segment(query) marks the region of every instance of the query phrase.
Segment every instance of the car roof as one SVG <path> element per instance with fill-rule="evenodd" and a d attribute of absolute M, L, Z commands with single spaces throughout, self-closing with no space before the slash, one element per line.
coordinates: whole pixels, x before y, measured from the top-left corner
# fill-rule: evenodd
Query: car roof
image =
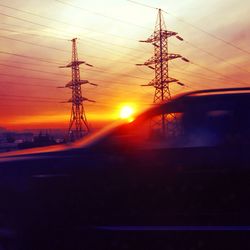
<path fill-rule="evenodd" d="M 149 116 L 153 114 L 157 114 L 163 112 L 169 112 L 167 113 L 176 112 L 181 112 L 189 107 L 196 107 L 197 109 L 203 105 L 207 105 L 207 107 L 216 108 L 224 102 L 228 105 L 233 105 L 239 102 L 250 102 L 250 87 L 241 87 L 237 88 L 223 88 L 211 89 L 199 90 L 182 93 L 171 98 L 171 100 L 165 101 L 159 104 L 155 105 L 150 109 L 138 116 L 137 118 L 142 118 L 145 116 Z"/>
<path fill-rule="evenodd" d="M 241 102 L 244 106 L 245 103 L 250 103 L 250 87 L 245 87 L 243 88 L 230 88 L 199 90 L 186 93 L 177 97 L 173 99 L 173 103 L 178 106 L 177 104 L 180 103 L 187 105 L 199 105 L 197 108 L 201 105 L 204 105 L 208 107 L 214 107 L 214 108 L 218 107 L 223 104 L 222 103 L 228 107 L 232 107 L 236 104 Z"/>
<path fill-rule="evenodd" d="M 178 98 L 186 96 L 191 96 L 208 95 L 215 95 L 219 94 L 224 95 L 228 95 L 230 93 L 238 94 L 250 92 L 250 87 L 239 87 L 235 88 L 222 88 L 210 89 L 198 90 L 187 92 L 183 94 L 181 94 L 177 96 Z"/>

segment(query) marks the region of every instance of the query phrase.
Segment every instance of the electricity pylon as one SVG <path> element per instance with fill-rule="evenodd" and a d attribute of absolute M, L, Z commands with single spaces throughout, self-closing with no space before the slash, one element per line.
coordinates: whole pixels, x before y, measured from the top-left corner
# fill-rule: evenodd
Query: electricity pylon
<path fill-rule="evenodd" d="M 155 103 L 159 103 L 163 101 L 167 101 L 171 100 L 171 94 L 170 92 L 169 83 L 176 83 L 182 86 L 185 85 L 177 80 L 177 79 L 169 77 L 169 68 L 168 61 L 179 58 L 189 63 L 188 59 L 187 59 L 178 54 L 168 53 L 168 38 L 174 36 L 181 41 L 184 40 L 175 32 L 167 30 L 163 17 L 161 8 L 158 11 L 157 19 L 154 32 L 147 40 L 142 40 L 139 42 L 151 43 L 154 47 L 154 56 L 153 56 L 143 64 L 135 64 L 138 66 L 146 66 L 154 70 L 155 74 L 155 78 L 147 84 L 141 86 L 152 86 L 155 88 L 155 92 L 153 102 Z M 162 114 L 160 118 L 157 118 L 152 124 L 152 130 L 161 130 L 161 135 L 165 135 L 166 126 L 168 129 L 168 133 L 175 134 L 176 127 L 174 126 L 175 114 L 169 115 Z M 170 129 L 169 124 L 172 120 L 172 125 Z"/>
<path fill-rule="evenodd" d="M 71 68 L 72 74 L 72 80 L 64 86 L 72 90 L 72 96 L 67 102 L 72 103 L 71 113 L 68 131 L 68 136 L 70 141 L 76 140 L 82 137 L 90 132 L 89 124 L 88 123 L 83 104 L 84 101 L 95 102 L 95 101 L 89 99 L 82 96 L 82 92 L 81 85 L 84 84 L 89 84 L 97 86 L 96 84 L 91 83 L 87 80 L 80 80 L 80 69 L 79 65 L 84 64 L 88 66 L 93 67 L 92 65 L 87 63 L 84 61 L 79 61 L 78 59 L 77 46 L 76 42 L 77 38 L 75 38 L 71 40 L 72 42 L 72 61 L 65 66 L 61 66 L 60 68 Z"/>

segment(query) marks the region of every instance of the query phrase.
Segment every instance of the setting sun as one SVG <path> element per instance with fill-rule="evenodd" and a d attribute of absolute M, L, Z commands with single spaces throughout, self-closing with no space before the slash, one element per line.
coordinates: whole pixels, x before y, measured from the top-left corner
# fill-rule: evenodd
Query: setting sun
<path fill-rule="evenodd" d="M 131 117 L 134 113 L 134 109 L 130 106 L 125 106 L 121 108 L 120 113 L 120 118 L 123 119 L 131 118 Z"/>

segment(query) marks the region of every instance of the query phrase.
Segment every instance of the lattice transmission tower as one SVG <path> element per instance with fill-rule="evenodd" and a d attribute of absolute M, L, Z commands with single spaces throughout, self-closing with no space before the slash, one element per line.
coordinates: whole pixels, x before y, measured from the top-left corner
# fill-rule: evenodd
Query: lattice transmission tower
<path fill-rule="evenodd" d="M 173 36 L 174 36 L 181 41 L 184 39 L 180 37 L 177 32 L 168 31 L 165 24 L 161 8 L 158 11 L 157 19 L 154 32 L 147 40 L 142 40 L 139 42 L 151 43 L 154 47 L 154 55 L 143 64 L 135 64 L 138 66 L 146 66 L 154 70 L 155 78 L 147 84 L 141 86 L 153 86 L 155 89 L 153 103 L 159 103 L 163 101 L 167 101 L 171 99 L 171 95 L 170 91 L 169 84 L 174 82 L 184 87 L 184 84 L 180 82 L 176 79 L 169 76 L 169 61 L 175 59 L 180 58 L 186 62 L 190 62 L 185 58 L 178 54 L 169 53 L 168 48 L 168 39 Z M 176 129 L 174 124 L 175 118 L 175 114 L 169 115 L 163 114 L 151 123 L 152 130 L 157 130 L 161 132 L 161 135 L 165 135 L 166 127 L 171 134 L 175 134 Z M 171 128 L 169 125 L 172 123 Z"/>
<path fill-rule="evenodd" d="M 68 139 L 71 141 L 77 140 L 90 132 L 90 129 L 85 112 L 83 104 L 84 101 L 95 102 L 95 101 L 89 99 L 82 96 L 82 92 L 81 85 L 85 84 L 89 84 L 97 86 L 95 83 L 91 83 L 87 80 L 80 80 L 80 69 L 79 65 L 84 64 L 88 66 L 93 67 L 92 65 L 87 63 L 83 61 L 78 60 L 77 45 L 77 38 L 72 38 L 72 59 L 70 63 L 65 66 L 61 66 L 60 68 L 71 68 L 72 73 L 72 77 L 71 81 L 64 86 L 72 90 L 72 97 L 66 102 L 72 103 L 71 113 L 68 131 Z"/>

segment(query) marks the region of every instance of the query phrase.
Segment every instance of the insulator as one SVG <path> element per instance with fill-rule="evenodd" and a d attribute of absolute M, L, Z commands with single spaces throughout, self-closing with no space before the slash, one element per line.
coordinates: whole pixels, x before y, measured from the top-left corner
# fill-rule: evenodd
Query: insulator
<path fill-rule="evenodd" d="M 151 43 L 153 41 L 150 39 L 146 39 L 148 40 L 139 40 L 139 42 Z"/>
<path fill-rule="evenodd" d="M 93 83 L 89 83 L 89 84 L 94 86 L 98 86 L 98 84 Z"/>
<path fill-rule="evenodd" d="M 177 39 L 181 41 L 185 40 L 181 37 L 179 36 L 178 36 L 176 36 Z"/>
<path fill-rule="evenodd" d="M 93 65 L 86 63 L 85 64 L 86 66 L 93 67 Z"/>
<path fill-rule="evenodd" d="M 152 43 L 153 45 L 159 48 L 159 45 L 155 44 L 157 43 Z"/>
<path fill-rule="evenodd" d="M 181 59 L 186 62 L 190 62 L 187 58 L 183 57 Z"/>
<path fill-rule="evenodd" d="M 185 86 L 185 84 L 180 82 L 177 82 L 177 84 L 181 86 Z"/>

